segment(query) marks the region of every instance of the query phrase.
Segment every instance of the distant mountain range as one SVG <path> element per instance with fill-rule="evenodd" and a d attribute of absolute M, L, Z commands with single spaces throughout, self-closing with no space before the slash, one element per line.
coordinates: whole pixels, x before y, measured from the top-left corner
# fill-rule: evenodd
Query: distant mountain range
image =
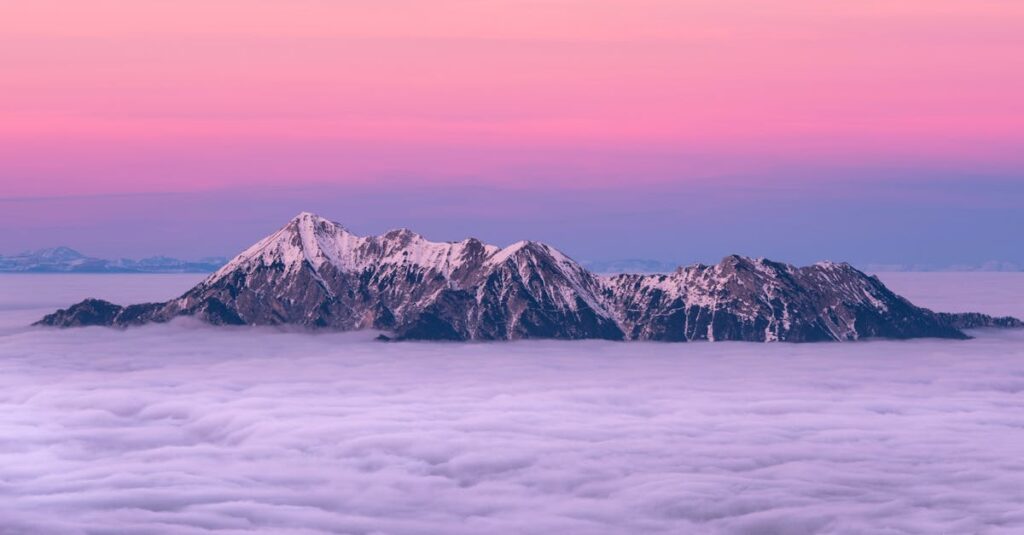
<path fill-rule="evenodd" d="M 627 259 L 596 261 L 581 261 L 580 263 L 590 271 L 596 274 L 608 274 L 631 273 L 645 274 L 666 273 L 672 273 L 680 264 L 649 259 L 641 259 L 631 258 Z"/>
<path fill-rule="evenodd" d="M 206 257 L 192 262 L 165 256 L 154 256 L 138 260 L 128 259 L 110 260 L 87 256 L 69 247 L 61 246 L 6 256 L 0 254 L 0 273 L 22 272 L 27 273 L 209 273 L 217 270 L 230 260 L 226 257 Z M 860 269 L 870 273 L 897 272 L 1023 272 L 1024 268 L 1012 262 L 991 261 L 981 264 L 934 265 L 930 264 L 860 264 Z M 637 274 L 669 274 L 677 269 L 678 264 L 654 259 L 627 258 L 615 260 L 580 260 L 580 265 L 596 275 L 628 273 Z"/>
<path fill-rule="evenodd" d="M 894 272 L 1020 272 L 1024 271 L 1024 267 L 1016 263 L 1004 261 L 991 261 L 978 264 L 954 264 L 950 265 L 926 264 L 869 264 L 862 266 L 866 271 L 875 273 Z"/>
<path fill-rule="evenodd" d="M 550 245 L 525 240 L 502 248 L 471 238 L 458 242 L 434 243 L 405 228 L 377 236 L 359 237 L 338 224 L 305 212 L 242 253 L 180 297 L 166 302 L 122 306 L 92 298 L 44 317 L 38 324 L 64 327 L 88 325 L 129 326 L 189 316 L 217 325 L 297 325 L 315 329 L 347 330 L 374 329 L 388 332 L 387 338 L 441 340 L 503 340 L 531 338 L 684 341 L 847 341 L 875 338 L 966 338 L 964 327 L 1022 327 L 1020 320 L 975 314 L 943 314 L 920 308 L 889 290 L 877 277 L 869 276 L 847 264 L 824 262 L 804 267 L 733 255 L 712 266 L 699 264 L 677 269 L 668 274 L 625 274 L 599 277 Z"/>
<path fill-rule="evenodd" d="M 55 247 L 57 248 L 42 249 L 9 256 L 0 255 L 0 272 L 17 273 L 208 273 L 217 270 L 227 262 L 226 258 L 213 257 L 192 261 L 188 261 L 162 256 L 151 257 L 138 260 L 127 259 L 111 260 L 90 257 L 68 247 Z"/>
<path fill-rule="evenodd" d="M 1024 267 L 1016 263 L 1004 261 L 989 261 L 978 264 L 889 264 L 878 263 L 857 264 L 858 268 L 869 273 L 907 272 L 1024 272 Z M 622 259 L 618 260 L 590 261 L 579 262 L 589 270 L 597 274 L 636 273 L 645 274 L 670 273 L 676 269 L 679 265 L 674 263 L 650 259 Z"/>

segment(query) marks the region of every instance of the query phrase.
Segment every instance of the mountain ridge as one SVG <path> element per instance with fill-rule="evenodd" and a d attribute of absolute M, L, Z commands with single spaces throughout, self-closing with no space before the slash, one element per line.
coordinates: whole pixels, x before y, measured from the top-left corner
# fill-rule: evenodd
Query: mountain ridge
<path fill-rule="evenodd" d="M 208 273 L 214 271 L 223 265 L 228 259 L 211 257 L 190 261 L 159 255 L 136 260 L 125 258 L 114 260 L 91 257 L 67 246 L 56 247 L 27 251 L 13 255 L 0 255 L 0 273 Z"/>
<path fill-rule="evenodd" d="M 126 326 L 192 316 L 212 324 L 293 325 L 336 330 L 379 329 L 398 339 L 497 340 L 532 338 L 686 341 L 706 340 L 791 341 L 846 341 L 870 338 L 967 338 L 962 328 L 1021 325 L 1018 320 L 975 314 L 940 314 L 916 306 L 892 292 L 879 281 L 844 263 L 823 262 L 803 267 L 733 255 L 712 266 L 700 264 L 681 267 L 669 274 L 597 276 L 557 249 L 541 242 L 521 241 L 502 248 L 470 238 L 457 242 L 433 242 L 408 229 L 396 229 L 377 236 L 357 236 L 341 225 L 305 211 L 277 231 L 254 244 L 183 295 L 167 302 L 122 306 L 91 299 L 47 316 L 37 324 L 59 326 L 96 325 Z"/>

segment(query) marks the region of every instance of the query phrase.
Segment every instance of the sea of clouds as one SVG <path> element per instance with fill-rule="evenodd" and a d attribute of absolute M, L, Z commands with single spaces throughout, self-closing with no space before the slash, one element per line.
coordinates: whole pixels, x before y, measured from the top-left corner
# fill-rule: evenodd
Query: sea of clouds
<path fill-rule="evenodd" d="M 706 533 L 787 534 L 1024 533 L 1024 332 L 983 332 L 975 340 L 819 344 L 527 342 L 484 344 L 378 343 L 370 333 L 316 334 L 245 328 L 212 328 L 188 321 L 117 331 L 99 328 L 52 330 L 25 327 L 43 313 L 90 294 L 128 301 L 168 298 L 196 281 L 188 276 L 18 276 L 0 276 L 0 533 L 343 533 L 362 534 L 565 533 L 569 534 Z M 926 301 L 1024 316 L 1024 276 L 924 281 L 902 273 L 892 285 Z"/>

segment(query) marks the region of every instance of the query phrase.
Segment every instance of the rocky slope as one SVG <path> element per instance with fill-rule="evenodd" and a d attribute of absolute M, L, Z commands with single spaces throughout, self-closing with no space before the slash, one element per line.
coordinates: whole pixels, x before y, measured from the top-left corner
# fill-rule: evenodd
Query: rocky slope
<path fill-rule="evenodd" d="M 917 307 L 888 290 L 877 278 L 870 277 L 845 264 L 824 263 L 801 268 L 731 255 L 715 266 L 693 265 L 666 275 L 621 275 L 599 278 L 549 245 L 523 241 L 501 249 L 470 238 L 458 243 L 435 243 L 405 228 L 370 237 L 358 237 L 336 223 L 305 212 L 277 232 L 255 244 L 191 290 L 171 301 L 123 307 L 98 300 L 88 300 L 45 317 L 38 324 L 57 326 L 99 325 L 124 326 L 167 321 L 179 316 L 193 316 L 213 324 L 258 325 L 286 324 L 338 330 L 379 329 L 400 339 L 501 340 L 528 338 L 688 341 L 692 340 L 813 341 L 927 337 L 965 338 L 961 329 L 988 326 L 1021 326 L 1014 318 L 993 318 L 980 314 L 939 314 Z"/>

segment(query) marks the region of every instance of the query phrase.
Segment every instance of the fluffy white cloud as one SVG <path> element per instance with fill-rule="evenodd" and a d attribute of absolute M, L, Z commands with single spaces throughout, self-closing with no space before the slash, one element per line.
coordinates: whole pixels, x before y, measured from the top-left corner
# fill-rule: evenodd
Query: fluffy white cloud
<path fill-rule="evenodd" d="M 968 342 L 931 341 L 804 345 L 529 342 L 505 344 L 385 344 L 366 335 L 287 333 L 258 329 L 215 329 L 187 322 L 117 331 L 93 328 L 58 331 L 20 328 L 8 323 L 0 333 L 0 533 L 479 533 L 1021 533 L 1024 524 L 1024 333 L 990 333 Z M 21 305 L 1 311 L 5 322 L 30 314 Z"/>

